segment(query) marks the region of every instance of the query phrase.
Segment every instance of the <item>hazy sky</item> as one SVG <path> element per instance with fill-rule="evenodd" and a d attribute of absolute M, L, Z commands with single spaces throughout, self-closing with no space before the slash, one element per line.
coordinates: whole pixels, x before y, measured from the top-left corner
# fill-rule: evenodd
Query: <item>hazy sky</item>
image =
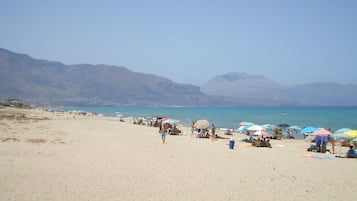
<path fill-rule="evenodd" d="M 338 82 L 344 84 L 350 83 L 357 84 L 357 0 L 262 0 L 258 1 L 250 0 L 243 1 L 237 0 L 178 0 L 174 1 L 166 0 L 99 0 L 95 1 L 87 0 L 0 0 L 0 47 L 21 53 L 25 53 L 35 58 L 61 62 L 67 64 L 78 64 L 82 63 L 124 66 L 133 71 L 163 76 L 177 82 L 199 85 L 203 84 L 215 76 L 233 72 L 244 72 L 261 75 L 286 85 L 312 82 Z"/>

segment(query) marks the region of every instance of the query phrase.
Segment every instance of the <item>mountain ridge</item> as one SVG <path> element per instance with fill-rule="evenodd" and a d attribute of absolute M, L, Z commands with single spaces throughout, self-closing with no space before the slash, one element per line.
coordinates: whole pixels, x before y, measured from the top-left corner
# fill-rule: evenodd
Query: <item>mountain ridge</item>
<path fill-rule="evenodd" d="M 81 64 L 77 65 L 68 65 L 58 62 L 52 62 L 45 60 L 34 59 L 24 54 L 14 53 L 4 49 L 0 49 L 0 93 L 1 97 L 13 98 L 13 97 L 37 102 L 58 100 L 62 100 L 63 102 L 76 100 L 78 102 L 96 99 L 103 104 L 150 104 L 150 102 L 157 103 L 160 99 L 164 102 L 176 102 L 172 100 L 176 93 L 185 92 L 184 98 L 191 99 L 195 99 L 195 96 L 203 96 L 198 87 L 193 85 L 176 83 L 164 78 L 153 75 L 133 72 L 124 67 L 113 66 L 100 64 L 100 65 Z M 151 96 L 146 95 L 151 92 Z"/>
<path fill-rule="evenodd" d="M 134 72 L 125 67 L 102 64 L 95 65 L 89 64 L 77 64 L 67 65 L 62 63 L 39 59 L 35 59 L 25 54 L 16 53 L 0 48 L 0 95 L 1 99 L 14 98 L 25 100 L 34 104 L 77 105 L 133 105 L 168 106 L 172 105 L 181 106 L 279 106 L 320 105 L 356 105 L 357 99 L 354 93 L 347 93 L 346 89 L 357 91 L 356 85 L 342 86 L 338 84 L 328 86 L 340 91 L 338 95 L 342 95 L 351 101 L 340 99 L 332 99 L 324 84 L 297 85 L 292 87 L 287 87 L 259 75 L 253 75 L 243 72 L 233 73 L 217 76 L 202 86 L 197 86 L 190 84 L 178 83 L 166 78 L 151 74 Z M 311 99 L 302 98 L 294 94 L 294 90 L 303 96 L 309 95 L 306 91 L 332 100 L 324 102 L 315 97 Z M 317 91 L 327 91 L 325 94 Z"/>
<path fill-rule="evenodd" d="M 201 91 L 209 95 L 236 97 L 253 97 L 258 100 L 264 101 L 265 100 L 274 100 L 294 105 L 309 106 L 357 106 L 357 85 L 349 84 L 344 85 L 334 82 L 319 82 L 295 85 L 288 86 L 282 85 L 259 75 L 252 75 L 242 72 L 238 72 L 236 73 L 230 73 L 222 75 L 218 75 L 201 86 Z"/>

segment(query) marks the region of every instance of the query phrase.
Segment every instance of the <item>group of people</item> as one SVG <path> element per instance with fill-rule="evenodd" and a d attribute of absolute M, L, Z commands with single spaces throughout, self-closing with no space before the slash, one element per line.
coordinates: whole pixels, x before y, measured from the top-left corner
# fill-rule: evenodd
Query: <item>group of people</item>
<path fill-rule="evenodd" d="M 195 123 L 192 123 L 191 130 L 192 135 L 196 136 L 196 138 L 211 138 L 212 140 L 217 139 L 227 139 L 229 138 L 222 137 L 217 134 L 217 131 L 215 126 L 213 123 L 210 129 L 208 128 L 196 128 L 194 124 Z M 196 134 L 195 132 L 196 130 Z"/>
<path fill-rule="evenodd" d="M 272 148 L 271 144 L 270 143 L 270 139 L 268 138 L 264 138 L 264 137 L 256 139 L 252 136 L 249 136 L 249 139 L 245 140 L 247 142 L 252 144 L 252 146 L 259 147 L 267 147 Z"/>
<path fill-rule="evenodd" d="M 331 144 L 332 152 L 334 155 L 335 153 L 335 139 L 329 136 L 316 136 L 314 140 L 315 140 L 315 144 L 311 145 L 310 146 L 307 150 L 308 151 L 320 152 L 322 153 L 331 152 L 326 147 L 329 142 Z M 349 146 L 349 150 L 347 151 L 345 156 L 341 156 L 339 157 L 353 158 L 357 158 L 357 154 L 355 149 L 353 149 L 354 147 L 354 145 L 350 144 L 344 146 Z"/>

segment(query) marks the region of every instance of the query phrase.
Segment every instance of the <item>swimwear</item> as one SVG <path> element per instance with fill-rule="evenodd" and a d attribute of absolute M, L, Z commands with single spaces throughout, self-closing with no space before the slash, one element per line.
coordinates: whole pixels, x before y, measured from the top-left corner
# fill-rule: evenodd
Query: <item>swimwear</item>
<path fill-rule="evenodd" d="M 163 138 L 164 137 L 166 136 L 166 132 L 163 132 L 161 133 Z"/>

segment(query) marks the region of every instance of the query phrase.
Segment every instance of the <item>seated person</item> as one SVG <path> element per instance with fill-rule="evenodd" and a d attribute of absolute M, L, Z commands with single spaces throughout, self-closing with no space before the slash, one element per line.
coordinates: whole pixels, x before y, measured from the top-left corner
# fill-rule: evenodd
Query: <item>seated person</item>
<path fill-rule="evenodd" d="M 207 129 L 206 131 L 205 129 L 204 138 L 209 138 L 210 134 L 209 135 L 209 130 Z"/>
<path fill-rule="evenodd" d="M 289 133 L 288 132 L 287 139 L 295 139 L 295 137 L 293 136 Z"/>
<path fill-rule="evenodd" d="M 267 147 L 271 148 L 270 140 L 266 141 L 265 139 L 259 139 L 254 143 L 253 144 L 254 146 L 259 147 Z"/>
<path fill-rule="evenodd" d="M 174 125 L 174 127 L 171 132 L 172 135 L 179 135 L 181 132 L 182 131 L 175 126 L 177 125 Z"/>
<path fill-rule="evenodd" d="M 220 136 L 216 134 L 213 134 L 216 136 L 213 136 L 217 139 L 228 139 L 230 138 Z"/>
<path fill-rule="evenodd" d="M 346 157 L 349 158 L 357 158 L 356 150 L 354 150 L 352 145 L 350 145 L 350 148 L 346 154 Z"/>
<path fill-rule="evenodd" d="M 227 130 L 226 130 L 224 134 L 228 135 L 232 135 L 231 130 L 229 129 Z"/>
<path fill-rule="evenodd" d="M 270 140 L 269 139 L 265 141 L 265 146 L 271 148 L 272 148 L 271 143 L 270 145 Z"/>
<path fill-rule="evenodd" d="M 255 143 L 256 141 L 251 135 L 249 138 L 249 142 L 251 143 Z"/>
<path fill-rule="evenodd" d="M 309 148 L 306 150 L 309 151 L 317 152 L 317 148 L 318 149 L 316 145 L 311 144 Z"/>

